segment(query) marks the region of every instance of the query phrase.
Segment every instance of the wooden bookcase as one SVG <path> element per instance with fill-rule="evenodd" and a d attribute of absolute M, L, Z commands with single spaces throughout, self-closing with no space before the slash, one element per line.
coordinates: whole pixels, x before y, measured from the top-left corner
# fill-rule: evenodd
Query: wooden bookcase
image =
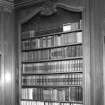
<path fill-rule="evenodd" d="M 28 100 L 29 99 L 22 99 L 21 95 L 22 91 L 22 89 L 28 88 L 36 88 L 40 89 L 39 85 L 32 86 L 22 87 L 22 83 L 21 78 L 32 76 L 36 76 L 35 77 L 40 79 L 49 76 L 49 79 L 53 74 L 56 78 L 56 75 L 69 74 L 76 74 L 76 72 L 71 73 L 73 72 L 68 73 L 58 72 L 57 73 L 53 71 L 49 73 L 49 71 L 47 72 L 41 73 L 40 74 L 41 70 L 36 72 L 36 74 L 28 73 L 24 73 L 22 72 L 23 68 L 23 66 L 28 65 L 28 66 L 36 64 L 37 65 L 45 64 L 52 65 L 57 65 L 57 62 L 60 66 L 60 62 L 66 62 L 71 61 L 75 59 L 82 59 L 83 61 L 83 72 L 79 73 L 83 75 L 82 81 L 83 91 L 83 99 L 81 104 L 86 105 L 99 105 L 104 104 L 104 86 L 105 88 L 104 79 L 104 67 L 104 59 L 103 61 L 104 56 L 103 45 L 104 45 L 102 39 L 103 41 L 104 32 L 101 30 L 104 30 L 103 23 L 104 25 L 104 1 L 102 0 L 101 2 L 97 0 L 85 0 L 87 1 L 81 0 L 37 0 L 41 2 L 36 4 L 35 5 L 35 0 L 31 0 L 30 3 L 25 1 L 28 1 L 26 0 L 22 0 L 25 2 L 23 3 L 17 7 L 16 12 L 16 22 L 18 27 L 15 28 L 19 29 L 16 35 L 19 38 L 18 47 L 19 54 L 18 53 L 17 57 L 19 56 L 19 61 L 18 58 L 16 60 L 17 63 L 16 68 L 16 77 L 20 76 L 19 77 L 19 83 L 17 77 L 16 81 L 16 101 L 17 105 L 21 105 L 22 101 L 25 105 L 26 103 L 23 101 L 28 101 Z M 78 46 L 78 44 L 76 43 L 72 43 L 68 45 L 55 46 L 51 46 L 43 48 L 31 49 L 26 49 L 22 50 L 21 45 L 26 42 L 28 43 L 29 42 L 25 41 L 27 39 L 22 39 L 21 36 L 24 32 L 35 30 L 35 36 L 32 38 L 28 38 L 27 40 L 32 41 L 39 38 L 40 38 L 41 40 L 42 36 L 44 41 L 49 35 L 49 38 L 53 36 L 54 36 L 66 33 L 61 30 L 54 32 L 53 30 L 54 26 L 56 28 L 60 26 L 62 28 L 63 24 L 76 22 L 80 20 L 82 19 L 83 23 L 82 36 L 82 43 L 79 45 L 82 45 L 83 54 L 80 58 L 70 57 L 69 58 L 44 60 L 30 62 L 21 61 L 21 57 L 22 53 L 38 52 L 39 51 L 59 49 L 71 46 Z M 59 12 L 57 8 L 61 8 L 69 12 L 73 12 L 75 16 L 74 15 L 71 21 L 72 16 L 68 16 L 69 20 L 66 20 L 65 19 L 67 15 Z M 46 86 L 48 87 L 47 89 L 45 85 L 43 88 L 41 91 L 45 88 L 47 92 L 52 91 L 51 89 L 60 89 L 63 91 L 63 87 L 57 86 L 56 87 L 52 86 Z M 43 14 L 45 9 L 45 14 L 49 16 L 44 16 L 44 22 L 38 20 L 40 19 L 38 15 L 39 14 Z M 51 100 L 46 102 L 51 102 L 51 104 L 58 102 L 59 105 L 59 102 L 62 104 L 67 104 L 68 101 L 52 101 Z M 27 104 L 37 104 L 41 104 L 37 98 L 37 103 L 34 101 L 36 100 L 30 100 Z M 54 18 L 55 14 L 63 14 L 58 17 Z M 40 100 L 43 105 L 43 101 L 46 104 L 44 100 Z M 66 85 L 65 88 L 71 87 Z M 69 103 L 69 104 L 73 104 L 75 103 L 70 102 Z M 49 19 L 46 17 L 49 17 L 53 19 Z M 81 17 L 78 17 L 80 13 Z M 51 28 L 51 31 L 49 31 L 49 28 Z M 57 12 L 53 14 L 52 13 L 52 12 Z M 48 33 L 45 32 L 47 31 Z"/>
<path fill-rule="evenodd" d="M 84 77 L 84 64 L 83 59 L 84 61 L 83 52 L 83 29 L 82 12 L 71 12 L 71 18 L 69 21 L 61 23 L 57 26 L 38 31 L 35 26 L 32 22 L 34 19 L 31 20 L 21 25 L 21 36 L 20 34 L 21 40 L 20 38 L 21 46 L 21 57 L 20 63 L 21 67 L 20 74 L 21 81 L 20 82 L 20 105 L 83 105 L 84 99 L 84 82 L 85 84 Z M 52 24 L 51 22 L 50 25 Z"/>

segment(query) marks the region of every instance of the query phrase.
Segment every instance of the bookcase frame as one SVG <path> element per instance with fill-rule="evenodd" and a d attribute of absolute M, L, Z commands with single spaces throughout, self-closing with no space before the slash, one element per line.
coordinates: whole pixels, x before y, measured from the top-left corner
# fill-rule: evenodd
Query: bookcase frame
<path fill-rule="evenodd" d="M 59 7 L 65 9 L 65 10 L 80 12 L 82 13 L 83 24 L 84 28 L 83 26 L 83 32 L 82 30 L 83 34 L 83 59 L 84 65 L 83 70 L 84 68 L 83 72 L 84 76 L 83 74 L 84 78 L 83 76 L 84 81 L 83 90 L 83 105 L 90 105 L 90 36 L 88 26 L 87 27 L 85 26 L 89 24 L 85 21 L 89 18 L 86 18 L 87 14 L 86 10 L 85 9 L 85 8 L 78 7 L 74 7 L 66 4 L 67 5 L 60 3 L 59 3 L 55 5 L 57 6 L 55 7 Z M 39 7 L 36 11 L 35 13 L 35 10 L 33 14 L 32 12 L 32 14 L 27 16 L 26 18 L 25 16 L 23 20 L 22 18 L 19 22 L 18 27 L 19 31 L 18 29 L 19 35 L 18 39 L 19 41 L 19 46 L 18 44 L 19 48 L 18 52 L 19 54 L 19 77 L 20 79 L 21 77 L 21 55 L 20 57 L 21 53 L 21 24 L 25 23 L 26 22 L 32 17 L 36 15 L 40 10 Z M 21 81 L 19 78 L 19 102 L 21 101 Z"/>

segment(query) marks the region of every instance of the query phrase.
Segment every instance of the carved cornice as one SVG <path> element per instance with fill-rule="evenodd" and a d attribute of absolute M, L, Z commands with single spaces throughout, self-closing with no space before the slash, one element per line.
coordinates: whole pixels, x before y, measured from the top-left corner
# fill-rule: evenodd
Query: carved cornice
<path fill-rule="evenodd" d="M 68 2 L 68 4 L 72 2 L 72 3 L 76 2 L 79 6 L 81 3 L 82 2 L 85 0 L 15 0 L 14 4 L 16 9 L 27 7 L 30 7 L 39 3 L 50 2 L 56 2 L 54 1 L 63 2 Z"/>
<path fill-rule="evenodd" d="M 26 22 L 38 13 L 41 15 L 48 16 L 53 14 L 57 12 L 59 10 L 56 8 L 60 8 L 70 11 L 79 12 L 83 12 L 84 9 L 83 6 L 71 5 L 67 3 L 62 3 L 57 0 L 49 0 L 49 2 L 44 2 L 40 4 L 43 4 L 37 7 L 30 8 L 26 9 L 23 9 L 23 10 L 19 12 L 18 17 L 19 15 L 18 19 L 19 17 L 19 23 L 21 23 L 21 24 Z"/>
<path fill-rule="evenodd" d="M 0 0 L 0 11 L 12 12 L 14 8 L 14 2 L 12 1 L 7 0 L 9 1 L 6 0 Z"/>

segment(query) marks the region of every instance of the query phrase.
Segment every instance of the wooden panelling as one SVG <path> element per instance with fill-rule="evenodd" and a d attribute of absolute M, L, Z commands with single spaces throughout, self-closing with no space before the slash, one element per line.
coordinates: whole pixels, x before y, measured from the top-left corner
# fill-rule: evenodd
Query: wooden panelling
<path fill-rule="evenodd" d="M 103 4 L 103 0 L 102 1 L 96 0 L 90 0 L 90 5 L 89 3 L 90 9 L 90 25 L 91 39 L 90 48 L 91 54 L 90 69 L 91 86 L 91 105 L 103 105 L 103 49 L 102 45 L 103 47 L 103 43 L 102 39 L 103 41 L 102 30 L 102 26 L 104 17 L 103 16 L 103 9 L 104 5 Z"/>
<path fill-rule="evenodd" d="M 1 96 L 0 100 L 0 104 L 3 105 L 4 105 L 4 85 L 3 81 L 4 75 L 4 53 L 2 52 L 4 52 L 3 39 L 3 12 L 1 10 L 0 15 L 0 52 L 2 56 L 1 61 L 2 65 L 1 63 L 1 81 L 0 79 L 1 82 L 0 89 L 1 87 L 0 92 L 0 98 Z"/>
<path fill-rule="evenodd" d="M 103 78 L 104 92 L 104 98 L 103 96 L 104 100 L 104 105 L 105 105 L 105 6 L 103 8 L 103 17 L 102 28 L 102 32 L 103 38 L 102 36 L 103 48 Z M 103 5 L 105 5 L 105 0 L 104 2 L 103 0 Z"/>
<path fill-rule="evenodd" d="M 0 11 L 0 38 L 0 44 L 1 48 L 0 46 L 1 60 L 1 81 L 0 79 L 1 83 L 0 82 L 1 89 L 0 94 L 1 98 L 0 101 L 1 105 L 14 105 L 15 103 L 15 55 L 14 50 L 15 46 L 14 41 L 15 36 L 14 33 L 14 14 L 12 11 L 11 13 L 4 11 Z"/>

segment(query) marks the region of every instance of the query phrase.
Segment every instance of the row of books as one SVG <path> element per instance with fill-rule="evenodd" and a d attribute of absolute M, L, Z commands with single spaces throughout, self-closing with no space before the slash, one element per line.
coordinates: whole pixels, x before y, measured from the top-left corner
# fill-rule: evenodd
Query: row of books
<path fill-rule="evenodd" d="M 35 30 L 31 30 L 27 31 L 21 33 L 21 38 L 24 39 L 30 38 L 35 36 Z"/>
<path fill-rule="evenodd" d="M 60 31 L 61 32 L 63 32 L 74 31 L 82 28 L 82 21 L 81 20 L 78 22 L 68 23 L 63 25 L 61 28 L 61 26 L 51 30 L 52 29 L 40 32 L 36 32 L 35 30 L 31 30 L 27 31 L 21 33 L 21 38 L 24 39 L 35 37 L 37 35 L 43 34 L 41 35 L 46 34 L 48 34 L 52 32 L 56 33 Z"/>
<path fill-rule="evenodd" d="M 76 43 L 82 43 L 82 32 L 72 32 L 74 33 L 68 33 L 59 35 L 49 36 L 44 37 L 46 36 L 39 38 L 35 38 L 30 40 L 30 39 L 23 41 L 22 42 L 22 50 L 28 50 L 42 48 L 53 47 L 58 46 L 62 46 L 71 44 Z"/>
<path fill-rule="evenodd" d="M 83 90 L 82 87 L 68 87 L 66 88 L 23 88 L 22 90 L 22 94 L 21 98 L 24 99 L 37 100 L 52 101 L 83 101 L 83 92 L 82 94 Z"/>
<path fill-rule="evenodd" d="M 61 61 L 51 62 L 37 63 L 35 63 L 23 64 L 22 73 L 25 74 L 39 74 L 54 73 L 63 73 L 78 72 L 82 72 L 83 70 L 83 60 L 81 59 L 77 59 L 73 60 Z"/>
<path fill-rule="evenodd" d="M 22 76 L 22 86 L 58 86 L 73 85 L 82 85 L 82 81 L 83 75 L 82 73 L 73 73 L 71 74 L 61 74 L 47 75 L 33 75 L 29 76 L 31 75 L 26 76 Z"/>
<path fill-rule="evenodd" d="M 75 103 L 71 102 L 47 102 L 35 101 L 21 101 L 20 105 L 84 105 L 81 103 L 77 103 L 73 102 Z"/>
<path fill-rule="evenodd" d="M 26 52 L 22 52 L 22 57 L 21 55 L 22 61 L 27 61 L 31 62 L 36 61 L 44 60 L 59 59 L 67 58 L 72 57 L 81 57 L 83 55 L 82 52 L 82 45 L 75 45 L 71 46 L 58 48 L 49 49 L 39 50 Z"/>
<path fill-rule="evenodd" d="M 33 29 L 24 29 L 21 34 L 21 38 L 22 40 L 26 40 L 31 38 L 35 38 L 37 36 L 47 35 L 52 33 L 52 34 L 60 32 L 62 32 L 62 27 L 58 26 L 59 27 L 48 28 L 45 30 L 39 30 L 37 31 Z"/>

